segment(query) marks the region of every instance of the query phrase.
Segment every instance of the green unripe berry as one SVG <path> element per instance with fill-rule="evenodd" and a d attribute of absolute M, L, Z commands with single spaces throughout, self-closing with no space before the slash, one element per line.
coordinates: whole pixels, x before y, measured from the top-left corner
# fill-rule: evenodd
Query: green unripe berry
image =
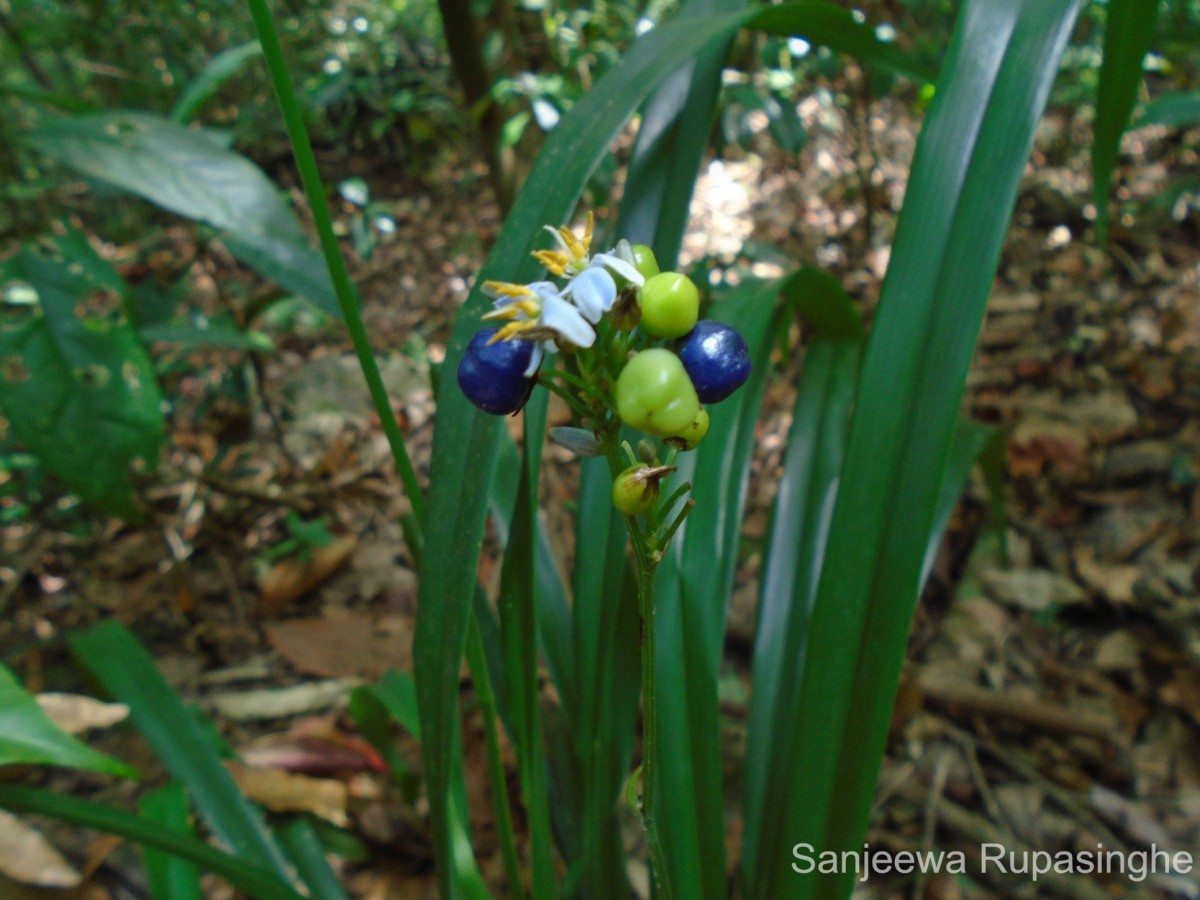
<path fill-rule="evenodd" d="M 649 465 L 639 464 L 627 468 L 614 479 L 612 494 L 614 506 L 624 515 L 636 515 L 647 511 L 652 508 L 659 496 L 659 479 L 649 475 L 653 471 Z"/>
<path fill-rule="evenodd" d="M 709 429 L 710 420 L 707 412 L 702 406 L 697 415 L 687 427 L 678 433 L 665 438 L 666 442 L 682 451 L 687 451 L 695 449 L 703 439 Z"/>
<path fill-rule="evenodd" d="M 634 264 L 638 271 L 646 280 L 660 274 L 660 269 L 652 249 L 646 245 L 633 245 L 631 249 L 634 259 Z"/>
<path fill-rule="evenodd" d="M 674 353 L 662 348 L 652 348 L 638 353 L 625 365 L 617 379 L 614 393 L 618 413 L 623 422 L 634 428 L 664 437 L 679 433 L 690 425 L 700 412 L 700 404 L 694 387 L 682 363 Z"/>
<path fill-rule="evenodd" d="M 699 293 L 694 283 L 683 274 L 672 272 L 665 272 L 650 277 L 638 292 L 642 315 L 641 326 L 652 337 L 667 339 L 681 337 L 689 333 L 697 324 L 699 312 Z"/>

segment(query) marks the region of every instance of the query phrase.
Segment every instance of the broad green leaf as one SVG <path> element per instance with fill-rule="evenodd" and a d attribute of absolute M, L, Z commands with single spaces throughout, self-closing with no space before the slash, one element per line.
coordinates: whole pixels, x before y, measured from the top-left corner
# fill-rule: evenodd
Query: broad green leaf
<path fill-rule="evenodd" d="M 258 41 L 254 40 L 222 51 L 212 58 L 195 78 L 186 85 L 171 111 L 170 118 L 179 124 L 186 124 L 213 95 L 249 61 L 262 54 L 262 48 Z"/>
<path fill-rule="evenodd" d="M 1017 190 L 1034 132 L 1080 4 L 1073 0 L 969 0 L 962 9 L 929 115 L 921 132 L 881 299 L 863 362 L 836 503 L 809 630 L 803 681 L 793 696 L 799 712 L 793 735 L 779 737 L 792 764 L 781 827 L 760 834 L 758 858 L 767 862 L 753 897 L 843 897 L 854 873 L 796 878 L 789 866 L 791 845 L 807 841 L 818 851 L 859 849 L 866 827 L 930 533 L 934 523 L 967 372 Z"/>
<path fill-rule="evenodd" d="M 730 398 L 709 406 L 710 432 L 696 451 L 678 456 L 677 482 L 690 481 L 696 505 L 677 535 L 659 570 L 656 585 L 656 643 L 659 719 L 657 813 L 674 897 L 726 897 L 724 819 L 718 688 L 727 605 L 737 565 L 740 529 L 757 417 L 765 384 L 780 286 L 777 282 L 748 281 L 728 293 L 709 313 L 709 317 L 735 326 L 747 341 L 754 364 L 749 382 Z"/>
<path fill-rule="evenodd" d="M 1143 64 L 1154 37 L 1158 0 L 1107 0 L 1103 55 L 1097 92 L 1092 162 L 1093 198 L 1096 208 L 1097 238 L 1102 245 L 1105 241 L 1109 216 L 1109 196 L 1112 174 L 1117 164 L 1121 137 L 1129 120 L 1143 76 Z"/>
<path fill-rule="evenodd" d="M 129 778 L 138 778 L 137 773 L 124 763 L 97 751 L 58 728 L 42 709 L 33 695 L 26 690 L 11 671 L 0 664 L 0 767 L 18 765 L 48 765 L 87 770 Z"/>
<path fill-rule="evenodd" d="M 152 364 L 133 327 L 124 318 L 92 316 L 82 310 L 98 291 L 115 292 L 124 299 L 124 281 L 85 244 L 69 235 L 55 249 L 60 258 L 40 255 L 27 246 L 5 266 L 7 277 L 21 280 L 37 293 L 38 309 L 17 326 L 0 330 L 0 407 L 14 433 L 45 465 L 85 500 L 131 521 L 140 521 L 142 514 L 134 498 L 129 469 L 134 462 L 155 463 L 164 434 L 160 394 Z"/>
<path fill-rule="evenodd" d="M 1133 122 L 1134 127 L 1142 127 L 1154 125 L 1176 128 L 1188 128 L 1200 123 L 1200 91 L 1181 91 L 1161 95 L 1142 109 Z"/>
<path fill-rule="evenodd" d="M 187 709 L 163 678 L 144 646 L 123 626 L 111 620 L 71 637 L 71 651 L 112 696 L 129 706 L 133 722 L 173 776 L 187 788 L 193 804 L 212 832 L 239 857 L 258 867 L 272 871 L 287 881 L 287 861 L 265 826 L 260 812 L 243 796 L 213 748 L 213 743 L 201 719 Z"/>
<path fill-rule="evenodd" d="M 0 807 L 11 811 L 37 813 L 103 831 L 184 859 L 218 875 L 256 900 L 306 900 L 292 888 L 278 874 L 260 866 L 244 855 L 223 852 L 198 839 L 164 827 L 159 822 L 112 807 L 38 789 L 18 785 L 0 784 Z"/>
<path fill-rule="evenodd" d="M 793 694 L 803 672 L 807 626 L 816 589 L 845 448 L 846 435 L 863 343 L 861 320 L 838 281 L 827 274 L 807 266 L 787 279 L 785 293 L 817 328 L 817 336 L 807 349 L 772 511 L 772 520 L 763 560 L 753 665 L 747 752 L 742 876 L 747 896 L 763 896 L 757 885 L 760 873 L 771 864 L 759 851 L 761 834 L 779 826 L 792 759 L 787 758 L 777 736 L 791 733 L 798 711 Z"/>
<path fill-rule="evenodd" d="M 143 848 L 144 866 L 148 883 L 154 900 L 202 900 L 199 868 L 185 859 L 148 846 Z M 143 795 L 139 803 L 142 817 L 163 829 L 176 833 L 185 838 L 195 838 L 190 823 L 191 812 L 185 789 L 182 784 L 172 781 Z"/>
<path fill-rule="evenodd" d="M 426 524 L 426 547 L 420 570 L 420 597 L 414 646 L 414 665 L 421 711 L 427 779 L 437 852 L 444 860 L 451 848 L 447 810 L 451 736 L 457 708 L 458 675 L 482 538 L 489 483 L 494 465 L 500 421 L 475 409 L 461 394 L 453 378 L 445 378 L 439 386 L 432 462 L 430 508 Z M 740 22 L 738 16 L 689 21 L 655 29 L 656 40 L 643 40 L 571 110 L 549 136 L 477 281 L 533 281 L 538 275 L 538 264 L 528 256 L 535 243 L 544 241 L 543 225 L 560 224 L 568 218 L 588 177 L 632 111 L 661 78 Z M 444 366 L 454 371 L 488 304 L 481 292 L 475 289 L 458 319 L 447 348 Z M 443 895 L 452 896 L 445 869 L 441 870 Z"/>
<path fill-rule="evenodd" d="M 256 165 L 244 156 L 224 148 L 204 133 L 153 114 L 127 111 L 48 119 L 24 136 L 26 141 L 51 158 L 85 175 L 135 194 L 179 215 L 206 223 L 221 232 L 233 255 L 295 293 L 301 294 L 332 315 L 340 314 L 328 272 L 277 188 Z"/>

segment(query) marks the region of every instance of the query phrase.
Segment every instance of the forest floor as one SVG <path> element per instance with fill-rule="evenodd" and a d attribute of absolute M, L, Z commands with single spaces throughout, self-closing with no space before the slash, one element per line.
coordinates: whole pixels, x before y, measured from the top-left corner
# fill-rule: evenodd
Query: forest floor
<path fill-rule="evenodd" d="M 981 485 L 973 483 L 955 515 L 917 615 L 869 840 L 875 849 L 962 849 L 977 873 L 980 847 L 1192 851 L 1200 847 L 1200 266 L 1195 211 L 1177 220 L 1154 203 L 1196 159 L 1158 133 L 1129 135 L 1110 252 L 1097 248 L 1088 206 L 1087 127 L 1072 110 L 1057 110 L 1042 124 L 971 372 L 964 412 L 1004 428 L 1008 453 L 1006 558 Z M 115 617 L 136 629 L 177 691 L 212 714 L 245 763 L 234 772 L 247 793 L 346 827 L 372 851 L 369 862 L 346 865 L 346 882 L 356 898 L 431 896 L 431 859 L 421 808 L 403 803 L 353 734 L 342 704 L 350 685 L 407 667 L 417 582 L 397 524 L 407 506 L 347 342 L 333 329 L 298 321 L 245 385 L 243 359 L 220 352 L 193 354 L 171 387 L 176 401 L 164 464 L 145 490 L 154 514 L 146 529 L 93 519 L 90 531 L 60 507 L 0 527 L 0 650 L 35 690 L 87 689 L 70 667 L 61 635 L 102 618 Z M 802 110 L 811 138 L 797 162 L 766 146 L 707 164 L 696 193 L 684 256 L 732 263 L 748 241 L 777 248 L 792 263 L 814 263 L 838 276 L 868 316 L 878 295 L 916 131 L 906 106 L 884 99 L 852 116 L 814 98 Z M 479 171 L 441 163 L 421 182 L 400 178 L 382 160 L 359 171 L 396 224 L 369 259 L 354 258 L 369 328 L 422 476 L 426 475 L 434 411 L 426 359 L 440 359 L 451 321 L 501 221 Z M 777 361 L 760 421 L 722 684 L 731 799 L 737 795 L 759 563 L 802 354 L 798 335 L 793 357 Z M 1200 897 L 1195 872 L 1190 876 L 1055 875 L 976 878 L 881 876 L 862 886 L 863 897 Z M 46 823 L 45 833 L 87 877 L 75 890 L 49 892 L 0 881 L 3 897 L 121 898 L 145 896 L 131 848 Z M 194 303 L 217 304 L 227 281 L 248 278 L 218 247 L 199 248 L 191 228 L 175 225 L 162 233 L 161 265 L 193 274 Z M 468 729 L 469 791 L 485 871 L 502 880 L 477 733 Z M 561 534 L 575 463 L 553 449 L 543 490 L 550 534 Z M 321 518 L 333 539 L 302 554 L 278 555 L 296 517 Z M 128 729 L 95 733 L 95 743 L 154 772 L 153 757 Z M 124 803 L 138 788 L 86 782 L 89 794 Z M 479 571 L 485 585 L 495 582 L 496 559 L 487 553 Z M 278 771 L 298 769 L 318 781 L 280 781 Z M 119 264 L 130 262 L 125 248 L 108 248 Z M 49 784 L 70 787 L 80 782 L 55 774 Z"/>

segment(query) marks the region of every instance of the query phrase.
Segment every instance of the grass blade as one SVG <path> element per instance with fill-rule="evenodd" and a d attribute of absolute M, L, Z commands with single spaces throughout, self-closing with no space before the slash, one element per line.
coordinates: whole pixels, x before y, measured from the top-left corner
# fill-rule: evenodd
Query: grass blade
<path fill-rule="evenodd" d="M 876 320 L 864 360 L 837 501 L 811 623 L 796 731 L 786 738 L 793 776 L 783 797 L 785 827 L 763 835 L 759 857 L 770 862 L 755 897 L 844 897 L 854 873 L 796 878 L 789 866 L 791 844 L 807 841 L 817 850 L 859 848 L 865 830 L 929 535 L 933 525 L 970 359 L 1033 133 L 1079 7 L 1077 0 L 969 0 L 962 10 L 929 117 L 921 133 Z"/>
<path fill-rule="evenodd" d="M 1129 120 L 1143 76 L 1143 62 L 1153 40 L 1157 14 L 1158 0 L 1107 0 L 1103 55 L 1097 92 L 1092 161 L 1093 197 L 1096 208 L 1096 225 L 1098 242 L 1102 245 L 1106 242 L 1111 178 L 1118 161 L 1121 137 Z"/>
<path fill-rule="evenodd" d="M 60 819 L 117 835 L 126 839 L 187 860 L 204 869 L 215 873 L 257 900 L 305 900 L 302 896 L 272 872 L 250 862 L 245 858 L 220 851 L 197 839 L 165 828 L 158 822 L 114 808 L 29 787 L 14 785 L 0 785 L 0 807 L 16 812 L 32 812 Z"/>
<path fill-rule="evenodd" d="M 214 834 L 238 856 L 287 879 L 287 862 L 266 827 L 258 810 L 243 796 L 212 747 L 212 742 L 199 718 L 187 709 L 162 677 L 149 653 L 125 627 L 111 619 L 71 638 L 71 651 L 113 697 L 129 706 L 133 722 L 173 776 L 185 786 L 197 810 Z"/>

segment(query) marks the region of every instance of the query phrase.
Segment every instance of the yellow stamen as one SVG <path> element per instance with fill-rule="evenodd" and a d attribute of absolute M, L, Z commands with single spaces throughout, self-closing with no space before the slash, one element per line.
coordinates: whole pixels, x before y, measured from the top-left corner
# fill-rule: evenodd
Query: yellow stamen
<path fill-rule="evenodd" d="M 483 290 L 487 293 L 509 298 L 518 299 L 530 297 L 532 293 L 528 286 L 524 285 L 493 281 L 486 281 L 483 286 Z"/>
<path fill-rule="evenodd" d="M 569 263 L 569 259 L 566 254 L 561 251 L 549 250 L 533 251 L 534 258 L 548 270 L 553 274 L 560 277 L 564 275 L 566 267 Z"/>
<path fill-rule="evenodd" d="M 498 330 L 488 341 L 489 345 L 504 340 L 510 340 L 518 336 L 521 332 L 529 330 L 537 326 L 536 321 L 516 321 L 508 323 Z"/>

